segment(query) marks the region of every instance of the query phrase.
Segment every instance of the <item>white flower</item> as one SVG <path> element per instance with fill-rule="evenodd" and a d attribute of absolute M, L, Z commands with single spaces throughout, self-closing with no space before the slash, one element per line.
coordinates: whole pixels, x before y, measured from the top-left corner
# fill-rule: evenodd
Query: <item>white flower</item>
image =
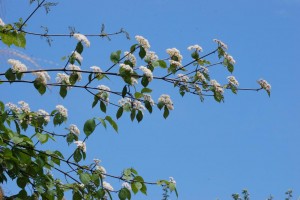
<path fill-rule="evenodd" d="M 45 117 L 44 118 L 44 120 L 48 123 L 50 121 L 50 117 L 49 113 L 44 110 L 40 109 L 35 113 L 39 116 Z"/>
<path fill-rule="evenodd" d="M 125 111 L 130 111 L 130 110 L 132 106 L 132 102 L 130 98 L 126 97 L 121 99 L 118 101 L 118 102 L 120 106 L 122 106 Z"/>
<path fill-rule="evenodd" d="M 170 178 L 169 182 L 174 184 L 175 186 L 176 184 L 176 182 L 174 178 L 172 177 L 168 177 Z"/>
<path fill-rule="evenodd" d="M 97 166 L 101 161 L 100 159 L 95 159 L 97 158 L 93 159 L 93 161 L 94 161 Z"/>
<path fill-rule="evenodd" d="M 135 35 L 135 38 L 138 42 L 146 51 L 150 48 L 150 44 L 149 44 L 148 40 L 141 36 L 137 35 L 136 37 Z"/>
<path fill-rule="evenodd" d="M 235 64 L 236 61 L 234 60 L 232 56 L 226 53 L 225 54 L 224 56 L 226 60 L 227 59 L 229 63 L 234 64 Z"/>
<path fill-rule="evenodd" d="M 203 51 L 202 47 L 196 44 L 196 45 L 189 46 L 187 49 L 189 50 L 193 50 L 202 52 Z"/>
<path fill-rule="evenodd" d="M 11 68 L 13 72 L 26 72 L 27 70 L 27 69 L 26 65 L 22 63 L 18 60 L 13 59 L 9 59 L 8 62 L 12 67 Z"/>
<path fill-rule="evenodd" d="M 93 72 L 97 73 L 101 73 L 102 72 L 101 68 L 96 66 L 93 66 L 89 68 L 93 70 Z"/>
<path fill-rule="evenodd" d="M 97 164 L 96 169 L 96 170 L 100 172 L 103 179 L 104 178 L 106 177 L 105 174 L 107 173 L 105 168 L 102 166 L 98 166 Z"/>
<path fill-rule="evenodd" d="M 74 134 L 78 136 L 80 133 L 80 131 L 76 125 L 72 124 L 69 126 L 69 131 Z"/>
<path fill-rule="evenodd" d="M 46 71 L 41 71 L 39 72 L 33 72 L 33 74 L 37 77 L 36 80 L 38 82 L 43 84 L 44 85 L 48 84 L 47 83 L 47 81 L 49 81 L 51 79 L 49 75 Z"/>
<path fill-rule="evenodd" d="M 130 65 L 122 64 L 124 63 L 120 64 L 120 67 L 125 71 L 129 71 L 127 72 L 133 73 L 133 69 Z"/>
<path fill-rule="evenodd" d="M 69 64 L 68 67 L 68 69 L 73 70 L 79 70 L 80 71 L 81 70 L 79 66 L 73 64 Z M 78 77 L 78 79 L 76 80 L 80 81 L 82 79 L 81 72 L 76 71 L 72 73 L 77 73 Z"/>
<path fill-rule="evenodd" d="M 1 18 L 0 19 L 0 26 L 5 26 L 5 24 Z"/>
<path fill-rule="evenodd" d="M 150 61 L 151 62 L 155 61 L 159 59 L 157 55 L 156 56 L 155 52 L 151 51 L 147 51 L 146 55 L 144 59 L 148 62 Z"/>
<path fill-rule="evenodd" d="M 56 109 L 63 117 L 67 118 L 68 116 L 68 111 L 65 107 L 61 105 L 57 105 L 56 108 Z"/>
<path fill-rule="evenodd" d="M 268 92 L 270 92 L 271 88 L 271 86 L 266 80 L 260 79 L 258 82 L 260 86 Z"/>
<path fill-rule="evenodd" d="M 109 182 L 103 181 L 103 188 L 110 191 L 113 191 L 113 187 L 108 183 Z"/>
<path fill-rule="evenodd" d="M 131 53 L 127 51 L 126 52 L 125 50 L 124 55 L 133 65 L 134 67 L 136 64 L 136 60 L 135 56 Z"/>
<path fill-rule="evenodd" d="M 208 74 L 209 72 L 208 68 L 203 66 L 199 66 L 203 69 L 203 73 Z"/>
<path fill-rule="evenodd" d="M 138 82 L 136 78 L 132 77 L 131 78 L 131 83 L 130 83 L 132 86 L 136 84 L 138 84 Z"/>
<path fill-rule="evenodd" d="M 201 82 L 206 82 L 206 79 L 204 75 L 199 71 L 197 71 L 196 74 L 197 79 Z"/>
<path fill-rule="evenodd" d="M 151 70 L 143 66 L 142 65 L 139 69 L 144 72 L 144 74 L 148 79 L 148 80 L 150 83 L 153 79 L 153 75 Z"/>
<path fill-rule="evenodd" d="M 158 101 L 160 104 L 160 102 L 164 103 L 164 104 L 169 110 L 173 110 L 174 108 L 172 100 L 171 100 L 169 95 L 163 94 L 159 97 Z"/>
<path fill-rule="evenodd" d="M 21 109 L 16 105 L 12 103 L 8 102 L 10 103 L 5 104 L 9 109 L 15 113 L 21 113 Z"/>
<path fill-rule="evenodd" d="M 187 83 L 189 81 L 189 77 L 183 74 L 179 74 L 177 75 L 181 82 L 183 82 Z"/>
<path fill-rule="evenodd" d="M 216 92 L 223 94 L 224 92 L 224 91 L 220 84 L 215 80 L 211 80 L 210 83 L 214 88 Z"/>
<path fill-rule="evenodd" d="M 77 141 L 73 142 L 78 146 L 76 147 L 80 149 L 84 152 L 86 152 L 86 143 L 82 141 Z"/>
<path fill-rule="evenodd" d="M 84 43 L 86 47 L 90 47 L 90 42 L 85 35 L 77 33 L 73 34 L 73 37 L 79 41 Z"/>
<path fill-rule="evenodd" d="M 63 83 L 69 85 L 70 85 L 69 79 L 69 75 L 62 73 L 58 73 L 56 78 L 56 82 L 59 83 Z"/>
<path fill-rule="evenodd" d="M 83 189 L 85 186 L 82 182 L 81 184 L 78 184 L 79 187 Z"/>
<path fill-rule="evenodd" d="M 123 182 L 122 185 L 122 187 L 127 188 L 129 190 L 131 190 L 131 185 L 127 182 Z"/>
<path fill-rule="evenodd" d="M 25 113 L 30 113 L 30 109 L 29 104 L 23 101 L 19 101 L 18 103 L 21 107 L 21 110 Z"/>
<path fill-rule="evenodd" d="M 140 101 L 136 100 L 135 99 L 132 103 L 132 108 L 138 110 L 142 111 L 145 110 L 144 104 L 143 106 L 142 103 Z"/>
<path fill-rule="evenodd" d="M 228 49 L 228 46 L 224 43 L 221 41 L 217 39 L 213 39 L 213 41 L 217 43 L 220 47 L 224 49 Z"/>
<path fill-rule="evenodd" d="M 81 53 L 80 55 L 77 51 L 73 51 L 72 53 L 71 51 L 71 57 L 73 57 L 81 62 L 82 62 L 83 58 L 81 55 Z"/>
<path fill-rule="evenodd" d="M 154 102 L 151 96 L 146 94 L 143 95 L 144 100 L 149 102 L 152 107 L 154 104 Z"/>
<path fill-rule="evenodd" d="M 181 62 L 183 58 L 182 55 L 181 55 L 179 50 L 175 48 L 170 48 L 172 49 L 167 49 L 166 52 L 170 55 L 168 56 L 173 57 L 174 56 L 178 58 L 178 62 L 182 63 Z"/>
<path fill-rule="evenodd" d="M 171 65 L 175 65 L 177 67 L 181 67 L 182 65 L 180 62 L 172 60 L 169 60 L 169 61 Z"/>
<path fill-rule="evenodd" d="M 104 85 L 99 85 L 97 88 L 99 89 L 99 93 L 97 95 L 101 100 L 105 101 L 106 105 L 109 101 L 110 89 L 110 88 Z"/>
<path fill-rule="evenodd" d="M 239 85 L 239 84 L 235 77 L 233 76 L 228 76 L 227 78 L 230 84 L 237 86 Z"/>
<path fill-rule="evenodd" d="M 202 89 L 201 88 L 198 84 L 194 84 L 194 87 L 197 93 L 200 94 L 202 93 Z"/>

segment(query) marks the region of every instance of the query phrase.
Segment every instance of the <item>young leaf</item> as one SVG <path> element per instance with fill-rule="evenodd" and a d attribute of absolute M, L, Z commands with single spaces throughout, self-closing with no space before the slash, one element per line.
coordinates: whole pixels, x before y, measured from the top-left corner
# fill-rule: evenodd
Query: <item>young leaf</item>
<path fill-rule="evenodd" d="M 88 136 L 95 130 L 96 126 L 95 119 L 90 119 L 86 121 L 84 125 L 84 132 L 86 135 L 87 136 Z"/>
<path fill-rule="evenodd" d="M 117 133 L 118 131 L 118 127 L 116 123 L 110 116 L 106 116 L 105 119 L 106 120 L 107 120 L 114 129 Z"/>
<path fill-rule="evenodd" d="M 146 88 L 146 87 L 142 89 L 141 92 L 142 93 L 151 93 L 153 91 L 149 88 Z"/>
<path fill-rule="evenodd" d="M 63 98 L 65 98 L 67 94 L 67 86 L 63 85 L 61 85 L 60 90 L 60 96 Z"/>
<path fill-rule="evenodd" d="M 102 112 L 106 113 L 106 106 L 104 102 L 102 101 L 100 101 L 100 108 Z"/>
<path fill-rule="evenodd" d="M 86 173 L 81 173 L 79 177 L 80 181 L 84 184 L 86 185 L 87 184 L 91 181 L 90 175 Z"/>
<path fill-rule="evenodd" d="M 116 64 L 117 63 L 119 62 L 120 58 L 121 50 L 118 50 L 118 51 L 111 53 L 110 58 L 112 62 Z"/>

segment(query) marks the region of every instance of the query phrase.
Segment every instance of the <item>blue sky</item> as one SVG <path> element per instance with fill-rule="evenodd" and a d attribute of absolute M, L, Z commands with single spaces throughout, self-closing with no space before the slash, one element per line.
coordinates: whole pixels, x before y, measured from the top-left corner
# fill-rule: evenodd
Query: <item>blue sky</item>
<path fill-rule="evenodd" d="M 118 174 L 126 167 L 134 166 L 146 180 L 154 181 L 172 176 L 176 179 L 180 199 L 230 199 L 231 194 L 247 188 L 253 199 L 266 199 L 271 193 L 278 199 L 283 199 L 284 193 L 289 188 L 293 189 L 297 198 L 300 194 L 299 151 L 300 131 L 299 74 L 300 8 L 300 0 L 232 0 L 228 1 L 214 0 L 190 0 L 182 1 L 176 0 L 126 1 L 64 0 L 47 15 L 42 9 L 30 20 L 26 30 L 40 32 L 40 26 L 47 26 L 50 33 L 68 33 L 68 26 L 74 26 L 80 33 L 98 33 L 103 22 L 106 26 L 107 32 L 114 32 L 122 28 L 129 32 L 133 40 L 128 41 L 123 35 L 113 36 L 111 41 L 90 37 L 91 47 L 83 52 L 83 70 L 97 64 L 103 69 L 110 65 L 109 56 L 111 52 L 120 49 L 125 52 L 134 42 L 134 35 L 143 35 L 149 40 L 151 47 L 162 59 L 166 56 L 165 49 L 174 47 L 178 48 L 184 56 L 183 62 L 189 62 L 189 54 L 186 48 L 193 44 L 202 45 L 205 54 L 217 47 L 211 40 L 217 38 L 228 44 L 230 53 L 237 61 L 234 74 L 243 88 L 258 88 L 257 80 L 264 77 L 272 86 L 271 99 L 265 92 L 241 91 L 236 96 L 229 91 L 225 91 L 225 103 L 218 103 L 208 97 L 202 104 L 197 96 L 187 95 L 182 99 L 175 88 L 162 82 L 153 82 L 153 96 L 156 100 L 161 93 L 169 93 L 173 100 L 175 109 L 165 121 L 157 108 L 153 114 L 145 114 L 144 120 L 140 123 L 130 121 L 128 114 L 119 119 L 119 134 L 115 134 L 112 129 L 105 130 L 99 127 L 96 132 L 87 142 L 88 159 L 99 158 L 109 173 Z M 67 106 L 70 117 L 68 123 L 62 126 L 62 130 L 72 122 L 82 126 L 84 121 L 94 116 L 104 116 L 98 109 L 91 110 L 92 97 L 83 91 L 72 89 L 66 99 L 59 98 L 57 88 L 51 88 L 42 98 L 30 85 L 1 85 L 0 95 L 3 102 L 24 100 L 30 103 L 32 109 L 44 108 L 50 112 L 59 103 Z M 35 59 L 43 67 L 58 67 L 47 61 L 52 61 L 60 65 L 65 64 L 59 59 L 72 51 L 76 42 L 73 38 L 55 38 L 50 48 L 44 40 L 37 37 L 28 36 L 28 44 L 25 50 L 20 50 Z M 16 22 L 19 17 L 26 18 L 34 8 L 26 1 L 4 0 L 1 16 L 6 23 Z M 138 196 L 132 199 L 159 199 L 162 193 L 160 188 L 149 186 L 148 197 Z M 211 69 L 212 75 L 224 84 L 228 73 L 222 66 Z M 1 56 L 1 72 L 8 67 L 5 63 L 10 56 L 6 54 Z M 112 80 L 104 83 L 117 90 L 120 82 Z M 72 152 L 76 146 L 62 147 L 67 152 Z M 117 181 L 110 181 L 116 189 L 121 184 Z M 111 107 L 109 113 L 114 115 L 115 108 Z M 8 186 L 7 190 L 14 190 Z"/>

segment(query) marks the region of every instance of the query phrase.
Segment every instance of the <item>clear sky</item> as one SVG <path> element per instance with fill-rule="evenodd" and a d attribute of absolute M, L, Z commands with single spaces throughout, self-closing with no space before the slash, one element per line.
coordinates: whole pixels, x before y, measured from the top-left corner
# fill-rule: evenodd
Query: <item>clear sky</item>
<path fill-rule="evenodd" d="M 180 200 L 215 199 L 230 199 L 231 194 L 239 192 L 244 188 L 248 189 L 253 199 L 265 199 L 271 194 L 278 199 L 284 199 L 284 192 L 291 188 L 297 198 L 300 194 L 300 147 L 300 107 L 299 96 L 300 75 L 299 61 L 300 29 L 299 23 L 300 15 L 300 0 L 231 0 L 227 1 L 217 0 L 153 0 L 149 1 L 129 0 L 125 1 L 67 0 L 61 2 L 47 15 L 41 9 L 29 22 L 25 30 L 41 32 L 41 26 L 47 26 L 50 33 L 68 33 L 68 26 L 73 26 L 80 33 L 98 33 L 103 22 L 106 26 L 106 32 L 114 32 L 122 28 L 129 32 L 132 40 L 128 41 L 123 35 L 113 36 L 111 42 L 105 39 L 91 38 L 91 48 L 84 50 L 83 70 L 97 64 L 103 69 L 110 65 L 109 56 L 111 52 L 120 49 L 124 51 L 129 49 L 130 45 L 135 43 L 134 35 L 142 35 L 148 39 L 152 49 L 162 58 L 166 57 L 165 49 L 174 47 L 179 48 L 184 57 L 183 63 L 190 61 L 187 46 L 194 44 L 200 44 L 206 53 L 217 47 L 211 39 L 217 38 L 228 44 L 230 53 L 236 61 L 234 74 L 243 88 L 258 88 L 257 80 L 264 77 L 272 86 L 271 98 L 264 92 L 240 92 L 236 96 L 229 91 L 225 91 L 225 103 L 218 103 L 208 97 L 202 104 L 196 96 L 188 95 L 181 99 L 177 90 L 163 82 L 153 83 L 153 96 L 156 100 L 161 93 L 170 93 L 175 107 L 166 121 L 157 108 L 152 115 L 147 113 L 141 123 L 131 122 L 127 113 L 118 121 L 120 134 L 115 134 L 112 129 L 105 130 L 99 127 L 87 142 L 88 161 L 98 157 L 109 173 L 118 175 L 124 168 L 134 166 L 146 180 L 153 181 L 174 177 L 176 181 Z M 20 100 L 29 102 L 33 110 L 41 108 L 51 111 L 58 104 L 64 104 L 69 110 L 70 119 L 62 128 L 72 123 L 82 126 L 84 121 L 94 116 L 104 116 L 98 109 L 91 110 L 92 97 L 83 91 L 72 89 L 66 99 L 59 97 L 57 89 L 52 87 L 42 98 L 30 85 L 14 85 L 10 86 L 2 84 L 0 92 L 1 100 L 5 102 L 10 101 L 16 103 Z M 73 38 L 54 38 L 50 48 L 44 40 L 37 37 L 28 36 L 28 44 L 25 50 L 20 50 L 33 58 L 44 68 L 65 64 L 59 59 L 72 51 L 76 42 Z M 26 18 L 36 6 L 29 6 L 29 1 L 4 0 L 1 6 L 1 16 L 6 23 L 16 22 L 19 17 Z M 149 186 L 148 197 L 138 196 L 132 199 L 160 199 L 162 191 L 158 187 Z M 211 70 L 213 74 L 221 83 L 225 83 L 228 72 L 220 66 Z M 1 72 L 7 68 L 5 59 L 9 58 L 9 54 L 2 54 L 1 59 Z M 112 88 L 118 89 L 118 81 L 104 82 Z M 76 145 L 58 147 L 72 152 Z M 116 189 L 120 186 L 120 182 L 110 181 Z M 113 115 L 116 110 L 111 106 L 109 113 Z M 6 190 L 14 190 L 7 186 Z M 6 48 L 0 43 L 1 49 Z"/>

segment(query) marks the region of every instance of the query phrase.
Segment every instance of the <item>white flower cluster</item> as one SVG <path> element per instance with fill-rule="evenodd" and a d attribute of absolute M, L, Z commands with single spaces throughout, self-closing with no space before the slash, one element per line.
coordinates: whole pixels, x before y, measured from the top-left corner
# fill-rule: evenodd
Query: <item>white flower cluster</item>
<path fill-rule="evenodd" d="M 100 76 L 102 72 L 101 68 L 96 66 L 91 66 L 93 67 L 90 67 L 93 71 L 95 74 L 95 76 Z"/>
<path fill-rule="evenodd" d="M 208 74 L 209 72 L 208 68 L 203 66 L 200 67 L 203 69 L 203 73 Z"/>
<path fill-rule="evenodd" d="M 140 45 L 147 51 L 150 47 L 150 45 L 148 41 L 148 40 L 141 36 L 137 35 L 136 37 L 135 35 L 135 38 Z"/>
<path fill-rule="evenodd" d="M 86 152 L 86 143 L 82 141 L 77 141 L 73 142 L 78 146 L 76 147 L 80 149 L 84 152 Z"/>
<path fill-rule="evenodd" d="M 80 70 L 82 69 L 78 66 L 73 64 L 69 64 L 68 67 L 68 69 L 73 70 Z M 73 73 L 77 73 L 78 77 L 78 79 L 76 80 L 80 81 L 82 79 L 81 72 L 77 72 L 79 71 Z"/>
<path fill-rule="evenodd" d="M 145 73 L 143 74 L 147 77 L 149 82 L 151 82 L 153 79 L 153 74 L 151 70 L 143 66 L 140 66 L 139 69 Z"/>
<path fill-rule="evenodd" d="M 57 73 L 56 82 L 59 83 L 63 83 L 69 85 L 70 85 L 69 76 L 69 75 L 62 73 Z"/>
<path fill-rule="evenodd" d="M 44 85 L 48 84 L 47 83 L 47 81 L 49 81 L 51 79 L 49 75 L 46 71 L 42 71 L 38 72 L 33 72 L 33 76 L 34 74 L 37 78 L 36 77 L 36 81 L 43 84 Z"/>
<path fill-rule="evenodd" d="M 94 158 L 93 161 L 94 161 L 97 166 L 101 161 L 100 159 Z"/>
<path fill-rule="evenodd" d="M 227 78 L 230 84 L 237 86 L 239 85 L 239 83 L 234 76 L 228 76 Z"/>
<path fill-rule="evenodd" d="M 159 97 L 158 101 L 160 104 L 160 102 L 164 103 L 164 104 L 169 110 L 173 110 L 174 108 L 173 103 L 169 95 L 163 94 Z"/>
<path fill-rule="evenodd" d="M 103 181 L 103 188 L 107 190 L 112 191 L 114 190 L 110 183 L 109 183 L 105 181 Z"/>
<path fill-rule="evenodd" d="M 210 83 L 214 88 L 216 92 L 220 93 L 221 94 L 225 93 L 224 92 L 224 91 L 220 84 L 215 80 L 211 80 Z"/>
<path fill-rule="evenodd" d="M 85 35 L 77 33 L 75 33 L 74 32 L 73 37 L 79 41 L 84 43 L 86 47 L 90 47 L 90 42 Z"/>
<path fill-rule="evenodd" d="M 29 104 L 23 101 L 19 101 L 18 103 L 21 107 L 19 108 L 25 113 L 30 113 L 31 110 L 30 109 Z"/>
<path fill-rule="evenodd" d="M 13 72 L 26 72 L 27 70 L 27 69 L 26 65 L 21 62 L 18 60 L 13 59 L 9 59 L 8 62 L 12 67 L 11 68 Z"/>
<path fill-rule="evenodd" d="M 198 94 L 201 94 L 202 93 L 202 89 L 201 88 L 198 84 L 194 84 L 194 87 Z"/>
<path fill-rule="evenodd" d="M 189 81 L 189 77 L 183 74 L 178 74 L 177 76 L 181 82 L 187 83 Z"/>
<path fill-rule="evenodd" d="M 131 185 L 127 182 L 123 182 L 122 185 L 123 188 L 128 188 L 126 189 L 131 190 Z"/>
<path fill-rule="evenodd" d="M 71 57 L 72 57 L 80 61 L 81 63 L 83 59 L 83 57 L 81 56 L 82 55 L 77 52 L 77 51 L 73 51 L 72 53 L 71 51 Z"/>
<path fill-rule="evenodd" d="M 57 105 L 56 108 L 56 109 L 63 117 L 67 118 L 68 116 L 68 111 L 65 107 L 61 105 Z"/>
<path fill-rule="evenodd" d="M 131 53 L 127 51 L 126 52 L 125 50 L 124 55 L 133 65 L 134 67 L 136 64 L 136 57 Z"/>
<path fill-rule="evenodd" d="M 72 124 L 69 126 L 69 129 L 70 133 L 74 134 L 78 136 L 80 133 L 80 131 L 76 125 Z"/>
<path fill-rule="evenodd" d="M 202 47 L 197 44 L 195 45 L 190 46 L 186 49 L 191 50 L 193 50 L 202 52 L 203 51 Z"/>
<path fill-rule="evenodd" d="M 110 88 L 104 85 L 99 85 L 97 88 L 99 89 L 99 93 L 97 95 L 100 99 L 105 101 L 105 103 L 108 103 L 109 102 L 109 98 L 110 92 L 111 91 Z"/>
<path fill-rule="evenodd" d="M 197 71 L 196 74 L 197 79 L 201 82 L 206 82 L 206 79 L 204 75 L 199 71 Z"/>
<path fill-rule="evenodd" d="M 144 104 L 143 106 L 142 103 L 140 101 L 136 100 L 135 99 L 132 103 L 132 108 L 138 110 L 142 111 L 145 110 Z"/>
<path fill-rule="evenodd" d="M 97 171 L 101 173 L 101 177 L 104 179 L 106 177 L 105 174 L 107 173 L 105 168 L 102 166 L 97 165 L 96 168 Z"/>
<path fill-rule="evenodd" d="M 180 67 L 183 65 L 179 62 L 174 60 L 169 60 L 169 61 L 171 65 L 175 65 L 176 67 Z"/>
<path fill-rule="evenodd" d="M 228 49 L 228 46 L 220 40 L 216 39 L 213 39 L 213 41 L 217 43 L 220 47 L 224 49 Z"/>
<path fill-rule="evenodd" d="M 167 49 L 166 52 L 168 53 L 170 57 L 175 56 L 178 58 L 178 62 L 180 62 L 180 64 L 183 58 L 183 56 L 181 55 L 179 50 L 175 48 L 169 48 L 171 49 Z"/>
<path fill-rule="evenodd" d="M 268 92 L 270 92 L 271 88 L 271 86 L 266 80 L 260 79 L 258 82 L 260 86 Z"/>
<path fill-rule="evenodd" d="M 147 94 L 144 94 L 143 96 L 144 100 L 149 102 L 152 107 L 154 104 L 155 104 L 151 96 Z"/>
<path fill-rule="evenodd" d="M 0 26 L 5 26 L 5 24 L 1 18 L 0 19 Z"/>
<path fill-rule="evenodd" d="M 123 63 L 121 65 L 120 63 L 120 67 L 125 71 L 129 71 L 127 72 L 133 73 L 133 68 L 129 65 L 127 65 Z"/>
<path fill-rule="evenodd" d="M 154 62 L 152 61 L 157 61 L 159 59 L 155 52 L 151 51 L 147 51 L 146 55 L 144 59 L 147 61 Z"/>
<path fill-rule="evenodd" d="M 39 116 L 42 116 L 47 123 L 50 121 L 50 117 L 49 113 L 44 110 L 40 109 L 35 113 Z"/>
<path fill-rule="evenodd" d="M 227 58 L 228 62 L 230 62 L 231 64 L 235 64 L 235 62 L 236 62 L 232 56 L 226 53 L 225 54 L 224 56 L 226 60 Z"/>
<path fill-rule="evenodd" d="M 173 177 L 169 177 L 170 181 L 169 179 L 169 182 L 174 184 L 175 186 L 176 184 L 176 182 L 174 178 Z"/>
<path fill-rule="evenodd" d="M 6 104 L 5 104 L 10 110 L 17 114 L 17 113 L 21 113 L 21 109 L 16 105 L 10 102 Z"/>
<path fill-rule="evenodd" d="M 136 100 L 132 101 L 132 99 L 125 97 L 118 101 L 119 105 L 122 106 L 125 111 L 130 111 L 131 108 L 134 109 L 142 111 L 146 109 L 145 108 L 140 101 Z"/>

